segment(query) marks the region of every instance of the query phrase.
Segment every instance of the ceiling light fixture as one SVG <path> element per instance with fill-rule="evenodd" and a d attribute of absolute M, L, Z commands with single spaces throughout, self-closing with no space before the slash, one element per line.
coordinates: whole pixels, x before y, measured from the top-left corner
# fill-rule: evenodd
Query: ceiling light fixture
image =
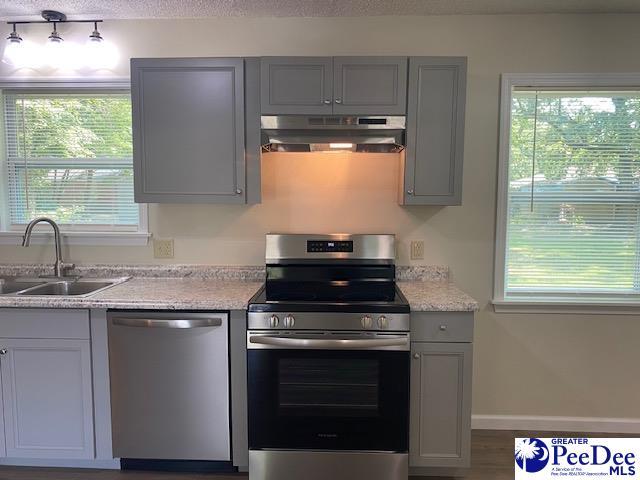
<path fill-rule="evenodd" d="M 74 67 L 81 66 L 83 61 L 88 66 L 92 68 L 111 68 L 117 63 L 118 51 L 111 45 L 105 46 L 104 40 L 98 29 L 98 24 L 103 21 L 97 19 L 85 20 L 68 20 L 65 14 L 51 10 L 41 11 L 42 21 L 10 21 L 6 23 L 13 26 L 13 30 L 7 38 L 7 45 L 4 53 L 3 62 L 19 67 L 29 66 L 34 68 L 38 63 L 35 57 L 42 57 L 43 62 L 53 67 Z M 42 47 L 32 48 L 27 53 L 21 37 L 16 33 L 16 25 L 21 24 L 52 24 L 53 29 L 46 42 L 42 52 Z M 57 29 L 59 23 L 92 23 L 94 27 L 87 41 L 84 52 L 72 40 L 68 46 Z"/>

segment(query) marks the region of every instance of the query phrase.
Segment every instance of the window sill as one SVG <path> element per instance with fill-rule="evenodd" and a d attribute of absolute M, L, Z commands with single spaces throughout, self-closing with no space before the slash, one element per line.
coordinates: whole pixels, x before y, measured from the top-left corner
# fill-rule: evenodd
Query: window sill
<path fill-rule="evenodd" d="M 151 233 L 138 232 L 61 232 L 63 245 L 111 246 L 147 246 Z M 21 245 L 23 237 L 21 232 L 6 232 L 0 232 L 0 245 Z M 45 244 L 53 242 L 53 233 L 34 232 L 31 241 L 32 244 Z"/>
<path fill-rule="evenodd" d="M 605 314 L 639 315 L 640 311 L 640 300 L 636 301 L 630 300 L 622 301 L 618 301 L 603 299 L 597 300 L 557 299 L 559 300 L 541 299 L 494 299 L 492 302 L 495 313 L 525 313 L 548 314 Z"/>

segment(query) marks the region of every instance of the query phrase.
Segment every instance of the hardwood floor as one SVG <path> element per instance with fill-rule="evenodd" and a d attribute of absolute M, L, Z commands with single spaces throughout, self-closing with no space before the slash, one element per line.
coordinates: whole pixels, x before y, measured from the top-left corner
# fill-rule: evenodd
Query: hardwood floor
<path fill-rule="evenodd" d="M 541 432 L 474 430 L 472 434 L 472 467 L 466 476 L 466 480 L 509 480 L 514 478 L 513 462 L 514 448 L 514 437 L 588 436 L 593 437 L 626 437 L 638 435 L 591 434 L 564 432 Z M 0 480 L 202 480 L 206 479 L 221 480 L 243 480 L 247 478 L 246 474 L 221 475 L 203 474 L 186 474 L 154 472 L 78 469 L 40 468 L 24 467 L 0 467 Z M 445 480 L 452 477 L 411 477 L 416 480 L 431 478 Z"/>

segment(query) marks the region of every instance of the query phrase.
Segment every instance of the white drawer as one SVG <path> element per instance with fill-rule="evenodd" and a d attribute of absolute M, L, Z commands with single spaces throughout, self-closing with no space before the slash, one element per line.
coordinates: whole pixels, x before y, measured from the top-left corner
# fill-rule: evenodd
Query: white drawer
<path fill-rule="evenodd" d="M 35 338 L 44 339 L 48 338 L 73 339 L 90 339 L 89 309 L 44 309 L 22 308 L 0 308 L 0 338 Z"/>
<path fill-rule="evenodd" d="M 473 323 L 474 321 L 473 312 L 411 312 L 411 340 L 421 342 L 473 342 Z"/>

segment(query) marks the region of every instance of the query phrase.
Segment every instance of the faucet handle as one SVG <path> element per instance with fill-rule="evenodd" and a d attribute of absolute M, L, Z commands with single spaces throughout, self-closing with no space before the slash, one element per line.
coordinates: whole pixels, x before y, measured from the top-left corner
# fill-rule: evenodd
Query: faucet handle
<path fill-rule="evenodd" d="M 74 263 L 70 263 L 62 262 L 60 266 L 63 273 L 63 276 L 65 271 L 70 270 L 75 268 L 75 264 Z"/>

